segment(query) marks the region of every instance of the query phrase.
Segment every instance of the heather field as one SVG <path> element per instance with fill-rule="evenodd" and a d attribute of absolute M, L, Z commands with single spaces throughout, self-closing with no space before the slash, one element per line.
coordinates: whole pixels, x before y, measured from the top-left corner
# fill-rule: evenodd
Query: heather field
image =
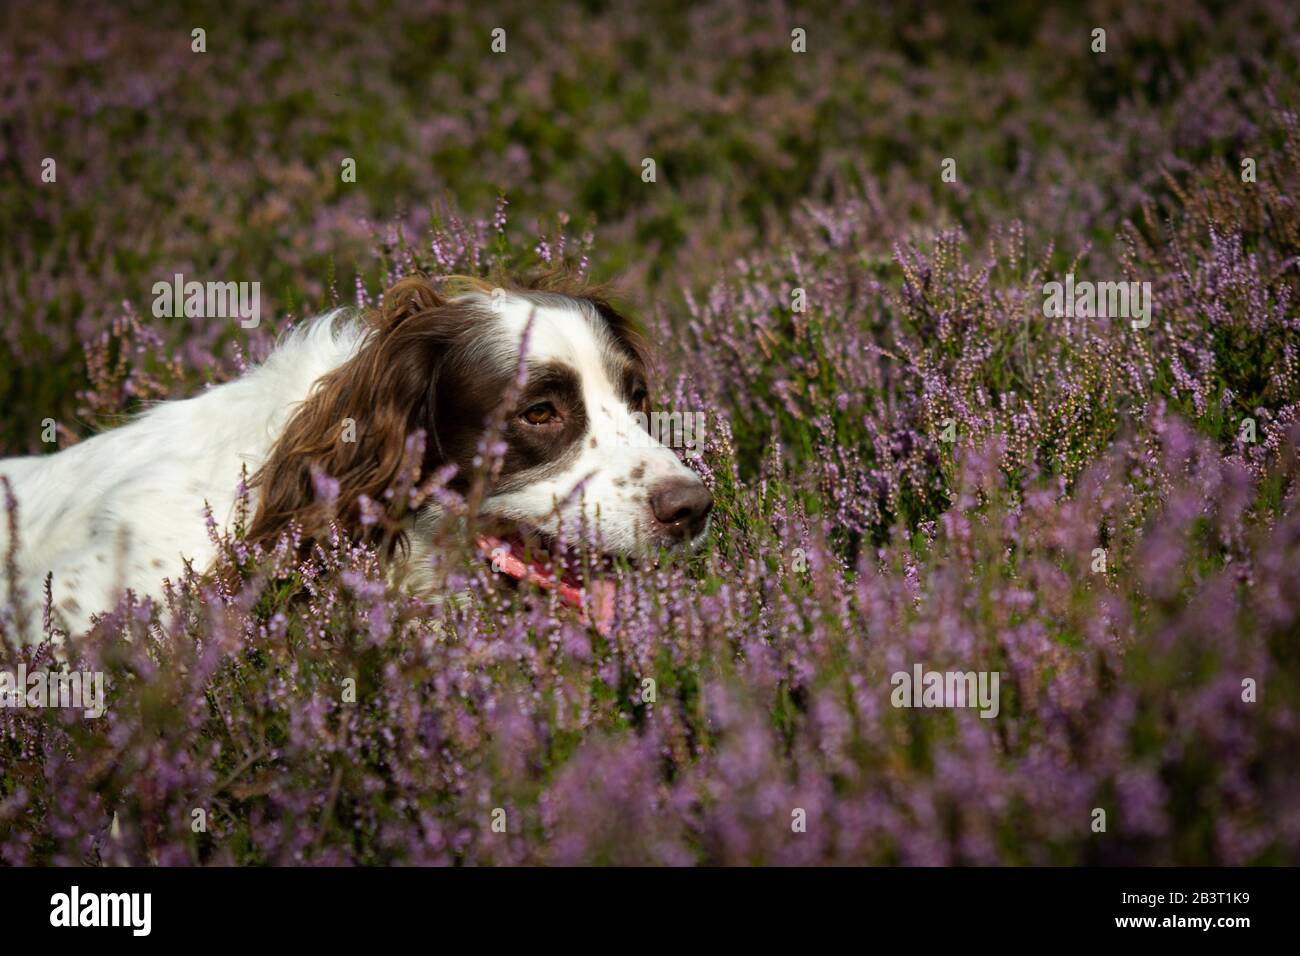
<path fill-rule="evenodd" d="M 55 451 L 117 424 L 152 401 L 190 395 L 259 361 L 287 327 L 336 305 L 370 307 L 402 275 L 485 275 L 557 266 L 614 284 L 658 352 L 654 406 L 704 416 L 703 454 L 689 459 L 716 498 L 708 546 L 689 559 L 619 564 L 613 627 L 603 635 L 547 591 L 505 588 L 451 527 L 438 552 L 448 600 L 424 600 L 387 584 L 374 551 L 340 536 L 307 560 L 212 525 L 222 559 L 176 583 L 164 607 L 126 597 L 85 637 L 15 649 L 25 622 L 11 556 L 0 586 L 0 670 L 68 667 L 107 674 L 107 710 L 98 720 L 60 709 L 0 708 L 0 861 L 9 864 L 1300 864 L 1300 5 L 1279 0 L 937 6 L 756 3 L 503 3 L 226 0 L 165 11 L 148 2 L 4 4 L 0 17 L 0 456 Z M 261 322 L 154 317 L 152 287 L 176 275 L 261 283 Z M 896 675 L 925 671 L 997 675 L 995 707 L 899 706 Z M 1053 314 L 1048 288 L 1133 282 L 1132 315 Z M 470 510 L 440 476 L 393 492 Z"/>

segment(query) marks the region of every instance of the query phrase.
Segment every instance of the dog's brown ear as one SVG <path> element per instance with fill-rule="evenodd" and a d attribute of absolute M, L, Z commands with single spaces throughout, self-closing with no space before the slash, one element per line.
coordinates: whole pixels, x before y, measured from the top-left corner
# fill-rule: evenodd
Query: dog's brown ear
<path fill-rule="evenodd" d="M 382 306 L 377 317 L 377 325 L 386 332 L 413 317 L 430 315 L 445 305 L 446 301 L 432 281 L 423 276 L 409 276 L 399 281 L 384 293 Z"/>
<path fill-rule="evenodd" d="M 245 538 L 270 547 L 293 522 L 300 528 L 305 548 L 326 535 L 332 518 L 355 539 L 386 543 L 390 551 L 403 544 L 402 536 L 390 534 L 395 514 L 384 493 L 398 485 L 404 469 L 413 469 L 416 482 L 437 464 L 430 435 L 423 458 L 411 462 L 407 442 L 410 435 L 429 426 L 439 367 L 448 345 L 465 325 L 461 307 L 446 302 L 427 279 L 416 277 L 400 281 L 385 294 L 382 310 L 368 318 L 373 328 L 355 356 L 319 380 L 310 395 L 293 414 L 267 460 L 251 481 L 259 503 Z M 378 508 L 379 521 L 363 520 L 363 498 Z M 337 494 L 321 494 L 318 484 Z"/>

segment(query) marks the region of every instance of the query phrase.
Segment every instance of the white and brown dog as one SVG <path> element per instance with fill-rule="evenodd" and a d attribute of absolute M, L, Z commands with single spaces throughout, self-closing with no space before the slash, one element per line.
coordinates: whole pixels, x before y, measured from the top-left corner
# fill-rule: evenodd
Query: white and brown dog
<path fill-rule="evenodd" d="M 191 399 L 160 403 L 129 423 L 51 455 L 0 460 L 18 503 L 18 564 L 21 588 L 31 602 L 38 600 L 51 573 L 53 605 L 71 634 L 88 629 L 93 615 L 113 607 L 123 587 L 158 600 L 166 579 L 179 579 L 187 561 L 202 571 L 217 556 L 203 517 L 207 505 L 221 527 L 234 519 L 241 475 L 250 474 L 252 517 L 245 537 L 268 546 L 293 527 L 305 546 L 327 534 L 332 520 L 356 540 L 374 539 L 384 524 L 365 517 L 410 466 L 408 437 L 421 430 L 427 435 L 420 477 L 454 464 L 453 489 L 479 471 L 483 435 L 494 415 L 501 428 L 501 466 L 483 495 L 479 514 L 510 525 L 513 532 L 479 540 L 498 557 L 497 569 L 546 584 L 546 570 L 519 560 L 524 541 L 565 545 L 580 532 L 607 554 L 632 555 L 647 549 L 693 547 L 704 538 L 712 499 L 703 482 L 666 447 L 643 434 L 649 406 L 644 346 L 631 325 L 598 291 L 569 280 L 553 278 L 498 286 L 472 281 L 439 285 L 417 276 L 390 288 L 376 313 L 330 312 L 290 332 L 260 367 Z M 435 507 L 403 517 L 403 533 L 384 545 L 395 566 L 428 555 L 426 533 L 438 521 Z M 338 491 L 322 501 L 320 475 Z M 9 549 L 8 528 L 0 528 L 0 555 Z"/>

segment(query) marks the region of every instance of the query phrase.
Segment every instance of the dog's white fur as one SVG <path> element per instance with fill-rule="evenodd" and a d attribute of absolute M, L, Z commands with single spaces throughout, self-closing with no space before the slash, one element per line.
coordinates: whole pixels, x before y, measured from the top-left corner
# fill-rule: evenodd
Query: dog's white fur
<path fill-rule="evenodd" d="M 46 575 L 52 574 L 53 605 L 70 634 L 87 630 L 94 615 L 113 607 L 125 587 L 157 601 L 164 595 L 164 579 L 178 580 L 188 562 L 201 572 L 216 558 L 203 515 L 207 506 L 219 527 L 226 527 L 234 516 L 241 474 L 253 475 L 268 456 L 295 407 L 308 398 L 317 380 L 355 355 L 368 334 L 360 319 L 329 313 L 288 333 L 262 365 L 195 398 L 157 404 L 133 421 L 54 454 L 1 460 L 0 471 L 11 483 L 19 505 L 18 568 L 27 605 L 29 641 L 40 639 L 39 609 Z M 529 316 L 528 358 L 565 361 L 579 372 L 589 425 L 578 456 L 563 472 L 506 495 L 488 497 L 483 512 L 525 522 L 549 535 L 586 524 L 610 552 L 626 553 L 655 537 L 646 489 L 659 479 L 693 475 L 670 450 L 658 444 L 623 440 L 640 427 L 618 395 L 601 358 L 612 345 L 597 316 L 576 299 L 568 307 L 540 306 L 522 297 L 509 295 L 480 305 L 501 323 L 503 347 L 517 349 Z M 9 548 L 7 523 L 0 521 L 0 555 Z M 417 523 L 417 529 L 434 517 L 426 512 Z M 416 540 L 413 554 L 427 554 Z M 581 495 L 570 494 L 583 482 Z"/>

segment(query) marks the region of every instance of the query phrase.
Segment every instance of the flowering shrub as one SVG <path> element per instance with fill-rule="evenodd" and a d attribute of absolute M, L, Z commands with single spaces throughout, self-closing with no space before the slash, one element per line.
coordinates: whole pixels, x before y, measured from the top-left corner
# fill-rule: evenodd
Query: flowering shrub
<path fill-rule="evenodd" d="M 396 9 L 386 25 L 324 15 L 310 32 L 263 8 L 211 19 L 207 59 L 189 54 L 187 22 L 132 21 L 96 6 L 70 24 L 33 20 L 7 54 L 3 99 L 17 111 L 0 159 L 33 169 L 47 140 L 70 144 L 58 191 L 6 184 L 0 193 L 7 356 L 0 364 L 6 454 L 36 449 L 34 424 L 60 408 L 60 441 L 237 372 L 269 350 L 278 328 L 152 318 L 145 293 L 154 279 L 204 270 L 283 289 L 282 322 L 335 303 L 373 305 L 379 289 L 415 269 L 443 275 L 562 263 L 656 293 L 643 315 L 662 356 L 657 405 L 706 412 L 701 472 L 716 499 L 709 548 L 689 561 L 617 567 L 614 627 L 603 637 L 547 592 L 504 589 L 451 528 L 437 554 L 447 593 L 427 602 L 387 585 L 374 552 L 337 537 L 304 561 L 290 539 L 264 550 L 211 523 L 222 559 L 177 581 L 164 608 L 124 598 L 86 638 L 16 650 L 0 639 L 0 671 L 66 666 L 108 675 L 106 715 L 0 707 L 0 859 L 9 864 L 1022 863 L 1300 863 L 1300 465 L 1300 328 L 1296 12 L 1283 4 L 1251 4 L 1211 30 L 1196 6 L 1094 15 L 1113 24 L 1111 61 L 1094 64 L 1080 23 L 1046 12 L 1031 22 L 819 13 L 808 32 L 830 52 L 787 61 L 790 24 L 723 2 L 680 13 L 683 33 L 653 29 L 639 5 L 504 23 L 519 57 L 485 54 L 495 12 Z M 1152 284 L 1153 322 L 1045 317 L 1043 285 L 1074 272 Z M 892 676 L 915 668 L 1000 674 L 999 712 L 894 706 Z M 463 507 L 438 476 L 394 493 Z M 641 154 L 656 154 L 667 183 L 640 183 Z M 337 160 L 357 153 L 357 191 L 338 184 Z M 960 156 L 958 184 L 939 180 L 939 159 Z M 11 572 L 3 628 L 19 627 Z M 1241 180 L 1239 155 L 1256 160 L 1258 181 Z M 457 200 L 416 212 L 448 187 Z M 447 70 L 421 70 L 416 49 Z"/>

